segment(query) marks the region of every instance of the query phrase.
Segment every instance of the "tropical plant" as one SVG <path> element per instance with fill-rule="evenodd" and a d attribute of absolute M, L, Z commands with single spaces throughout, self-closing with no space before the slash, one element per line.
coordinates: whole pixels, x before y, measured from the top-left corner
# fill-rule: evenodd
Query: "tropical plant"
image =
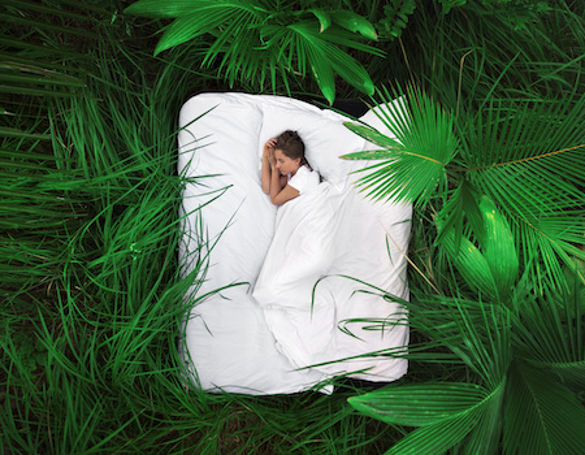
<path fill-rule="evenodd" d="M 1 3 L 0 76 L 0 254 L 0 453 L 60 454 L 83 453 L 155 454 L 202 453 L 358 453 L 387 445 L 394 435 L 384 425 L 356 413 L 344 403 L 347 397 L 361 389 L 351 386 L 333 397 L 310 394 L 269 398 L 205 394 L 186 387 L 182 379 L 183 364 L 177 349 L 181 323 L 189 306 L 183 298 L 195 292 L 205 264 L 196 264 L 195 273 L 181 278 L 176 251 L 181 235 L 178 216 L 184 177 L 176 174 L 176 127 L 179 107 L 193 92 L 226 87 L 215 76 L 194 71 L 196 60 L 186 49 L 172 49 L 154 58 L 148 47 L 155 27 L 115 12 L 118 2 L 79 2 L 75 0 L 6 1 Z"/>
<path fill-rule="evenodd" d="M 428 84 L 444 90 L 427 92 L 416 86 L 379 93 L 380 118 L 391 133 L 386 135 L 360 123 L 346 123 L 349 128 L 376 145 L 379 149 L 345 156 L 349 159 L 376 160 L 364 169 L 358 183 L 371 197 L 416 203 L 420 222 L 414 222 L 413 248 L 421 248 L 416 236 L 423 232 L 426 254 L 415 261 L 422 278 L 414 274 L 412 302 L 402 302 L 408 308 L 412 330 L 422 338 L 409 347 L 412 361 L 447 364 L 450 372 L 434 380 L 392 386 L 348 400 L 357 410 L 395 426 L 420 427 L 386 452 L 391 454 L 414 453 L 578 453 L 585 444 L 585 408 L 581 399 L 585 374 L 584 329 L 585 197 L 583 193 L 585 140 L 585 100 L 581 85 L 571 86 L 560 78 L 537 86 L 547 92 L 549 82 L 563 87 L 554 98 L 536 97 L 536 83 L 524 90 L 507 88 L 501 77 L 488 87 L 472 77 L 466 80 L 459 67 L 459 87 L 441 83 L 441 73 Z M 566 75 L 580 74 L 580 61 L 569 57 L 565 62 Z"/>
<path fill-rule="evenodd" d="M 362 64 L 341 49 L 345 47 L 381 56 L 381 51 L 362 41 L 367 40 L 377 40 L 376 30 L 368 20 L 349 9 L 324 5 L 317 6 L 310 0 L 298 2 L 255 0 L 140 0 L 124 10 L 126 13 L 155 18 L 174 18 L 173 22 L 166 28 L 155 49 L 155 55 L 167 49 L 205 35 L 211 36 L 213 41 L 199 46 L 205 48 L 205 55 L 201 65 L 208 66 L 215 64 L 219 72 L 223 73 L 232 87 L 237 79 L 245 81 L 256 80 L 261 89 L 269 79 L 273 88 L 277 86 L 277 76 L 280 76 L 289 92 L 289 79 L 297 74 L 303 77 L 309 73 L 314 77 L 322 93 L 331 104 L 335 98 L 334 72 L 365 94 L 373 94 L 374 86 Z M 223 54 L 220 63 L 215 61 Z"/>
<path fill-rule="evenodd" d="M 583 239 L 585 197 L 581 189 L 585 170 L 582 163 L 585 140 L 582 130 L 585 125 L 585 97 L 570 92 L 555 103 L 499 99 L 483 105 L 480 112 L 464 112 L 461 107 L 456 118 L 456 106 L 448 113 L 419 89 L 409 88 L 407 113 L 401 103 L 390 103 L 389 92 L 381 94 L 388 108 L 379 115 L 395 138 L 388 137 L 365 125 L 346 123 L 349 128 L 383 149 L 346 155 L 345 159 L 375 159 L 376 163 L 361 171 L 367 173 L 357 184 L 367 187 L 369 195 L 377 198 L 411 202 L 423 207 L 436 192 L 444 203 L 436 217 L 439 227 L 439 242 L 454 235 L 455 251 L 459 251 L 460 241 L 468 226 L 472 226 L 479 237 L 484 231 L 479 213 L 480 197 L 484 194 L 505 214 L 522 259 L 522 271 L 531 271 L 531 276 L 538 277 L 538 289 L 562 286 L 564 281 L 561 264 L 565 264 L 578 273 L 575 259 L 584 260 Z"/>
<path fill-rule="evenodd" d="M 225 47 L 234 37 L 219 33 L 230 28 L 249 36 L 228 21 L 188 42 L 152 56 L 152 38 L 162 23 L 140 20 L 121 11 L 129 2 L 61 0 L 4 0 L 1 5 L 0 74 L 0 301 L 0 453 L 245 453 L 366 454 L 393 451 L 483 453 L 501 447 L 511 453 L 579 453 L 583 424 L 583 336 L 584 292 L 582 282 L 582 166 L 580 140 L 585 39 L 582 4 L 555 1 L 550 12 L 530 8 L 537 1 L 425 2 L 393 1 L 363 0 L 330 2 L 276 2 L 283 8 L 249 33 L 268 27 L 261 39 L 273 40 L 269 52 L 281 51 L 275 68 L 250 69 L 259 56 L 251 49 Z M 409 145 L 423 154 L 401 154 L 395 138 L 377 137 L 387 158 L 398 164 L 396 176 L 406 176 L 410 164 L 437 178 L 434 183 L 415 178 L 406 190 L 393 183 L 386 189 L 405 200 L 416 200 L 410 258 L 417 273 L 410 273 L 412 342 L 409 350 L 410 372 L 399 384 L 367 394 L 371 387 L 343 382 L 333 396 L 305 394 L 264 398 L 206 394 L 184 387 L 176 346 L 185 312 L 184 295 L 196 290 L 203 263 L 188 278 L 179 276 L 176 249 L 180 234 L 177 217 L 184 178 L 175 174 L 177 109 L 192 92 L 229 89 L 258 90 L 260 81 L 281 93 L 281 79 L 298 90 L 300 74 L 312 74 L 311 57 L 324 54 L 335 64 L 351 55 L 376 81 L 415 80 L 428 91 L 411 88 L 410 115 L 391 119 L 417 125 Z M 379 29 L 376 55 L 359 32 L 344 29 L 342 15 L 351 10 Z M 566 182 L 554 176 L 555 193 L 541 179 L 566 170 Z M 243 63 L 244 72 L 232 69 L 225 84 L 222 77 L 233 62 Z M 255 15 L 233 10 L 231 18 L 245 21 Z M 443 145 L 435 151 L 426 142 L 433 139 L 433 130 Z M 300 24 L 310 31 L 305 38 L 289 27 Z M 382 174 L 373 182 L 384 198 Z M 509 14 L 501 5 L 513 6 L 521 15 Z M 444 3 L 453 6 L 447 16 L 440 11 Z M 329 10 L 342 11 L 334 21 Z"/>
<path fill-rule="evenodd" d="M 349 399 L 350 404 L 363 413 L 391 424 L 418 428 L 389 450 L 389 454 L 419 453 L 552 454 L 566 454 L 579 453 L 585 442 L 585 408 L 580 400 L 583 385 L 585 359 L 583 355 L 584 288 L 580 280 L 575 279 L 573 288 L 567 293 L 557 292 L 547 300 L 515 291 L 509 302 L 512 308 L 498 301 L 470 301 L 461 296 L 417 295 L 415 303 L 408 304 L 414 330 L 420 330 L 455 355 L 451 359 L 443 352 L 428 352 L 428 345 L 412 345 L 413 352 L 427 348 L 427 354 L 416 358 L 451 365 L 451 380 L 415 383 L 393 386 Z"/>

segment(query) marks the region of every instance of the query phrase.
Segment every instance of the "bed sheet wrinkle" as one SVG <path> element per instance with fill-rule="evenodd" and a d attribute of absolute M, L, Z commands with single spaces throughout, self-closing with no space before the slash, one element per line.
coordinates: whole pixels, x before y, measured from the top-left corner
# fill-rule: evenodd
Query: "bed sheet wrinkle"
<path fill-rule="evenodd" d="M 257 282 L 253 295 L 263 309 L 267 323 L 278 344 L 278 348 L 298 367 L 306 367 L 326 358 L 335 340 L 336 322 L 336 306 L 330 289 L 319 287 L 314 300 L 313 295 L 314 284 L 327 274 L 338 257 L 334 241 L 341 222 L 342 206 L 349 190 L 339 188 L 324 182 L 313 192 L 299 196 L 291 205 L 287 204 L 278 210 L 275 234 Z"/>
<path fill-rule="evenodd" d="M 282 307 L 310 309 L 311 295 L 314 283 L 326 273 L 334 259 L 333 241 L 339 222 L 339 208 L 343 201 L 343 192 L 326 183 L 322 183 L 314 190 L 299 197 L 279 208 L 274 235 L 259 275 L 253 295 L 261 307 Z"/>

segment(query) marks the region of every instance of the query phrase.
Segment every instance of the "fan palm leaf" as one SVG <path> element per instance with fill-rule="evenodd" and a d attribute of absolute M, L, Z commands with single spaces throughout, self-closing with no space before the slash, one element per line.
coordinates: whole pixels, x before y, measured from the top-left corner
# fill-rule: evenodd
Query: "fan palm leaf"
<path fill-rule="evenodd" d="M 343 159 L 376 159 L 380 162 L 359 171 L 366 173 L 357 183 L 374 199 L 414 202 L 423 206 L 433 197 L 438 189 L 445 191 L 447 180 L 447 166 L 455 155 L 458 147 L 458 140 L 453 133 L 454 116 L 441 108 L 428 95 L 416 88 L 411 88 L 406 91 L 407 111 L 403 102 L 392 103 L 388 100 L 382 107 L 382 112 L 379 116 L 394 137 L 386 139 L 378 132 L 358 124 L 346 123 L 347 127 L 367 140 L 385 148 L 385 152 L 376 152 L 374 156 L 369 152 L 361 152 L 345 155 Z M 388 91 L 382 97 L 388 99 Z"/>
<path fill-rule="evenodd" d="M 548 211 L 532 219 L 526 219 L 520 214 L 512 213 L 512 225 L 517 237 L 517 243 L 521 249 L 524 265 L 531 273 L 542 292 L 543 288 L 548 286 L 559 287 L 565 287 L 563 264 L 577 273 L 581 280 L 585 280 L 584 272 L 577 267 L 577 260 L 585 259 L 585 252 L 578 246 L 584 243 L 583 232 L 585 232 L 585 215 L 581 208 L 571 207 L 561 211 Z"/>
<path fill-rule="evenodd" d="M 535 214 L 541 213 L 547 207 L 557 207 L 564 203 L 576 201 L 582 203 L 584 199 L 583 193 L 577 188 L 584 180 L 583 158 L 585 151 L 585 137 L 583 130 L 585 123 L 585 97 L 570 95 L 561 98 L 552 103 L 542 103 L 511 101 L 500 101 L 492 103 L 476 115 L 476 122 L 470 121 L 464 125 L 460 134 L 462 145 L 460 157 L 465 163 L 466 176 L 479 190 L 492 195 L 500 207 L 509 207 L 518 213 Z"/>
<path fill-rule="evenodd" d="M 295 54 L 299 59 L 302 73 L 306 63 L 310 68 L 321 90 L 328 100 L 332 102 L 335 95 L 335 87 L 333 77 L 333 70 L 337 73 L 360 91 L 370 95 L 374 94 L 374 86 L 368 74 L 361 64 L 355 59 L 339 49 L 334 43 L 340 30 L 333 26 L 321 33 L 317 29 L 316 24 L 312 22 L 303 22 L 286 27 L 288 31 L 295 34 L 294 41 L 296 45 Z"/>
<path fill-rule="evenodd" d="M 363 413 L 391 425 L 420 426 L 386 453 L 444 453 L 452 448 L 456 453 L 515 454 L 535 454 L 578 453 L 585 442 L 585 409 L 572 390 L 582 392 L 585 360 L 583 285 L 578 279 L 573 279 L 574 289 L 566 295 L 557 290 L 551 295 L 553 302 L 516 292 L 512 293 L 514 302 L 507 306 L 467 301 L 460 298 L 433 296 L 419 296 L 407 305 L 413 330 L 421 331 L 429 337 L 427 353 L 422 350 L 424 344 L 412 346 L 413 358 L 419 361 L 424 358 L 430 363 L 448 358 L 435 346 L 438 340 L 465 363 L 469 370 L 458 383 L 420 383 L 392 386 L 349 399 L 350 404 Z M 468 378 L 476 378 L 471 384 Z"/>
<path fill-rule="evenodd" d="M 242 0 L 236 1 L 227 1 L 205 2 L 196 9 L 191 6 L 190 12 L 176 18 L 168 27 L 163 34 L 154 51 L 155 55 L 165 50 L 207 33 L 214 31 L 218 26 L 227 26 L 226 30 L 222 30 L 219 41 L 214 44 L 207 54 L 206 59 L 213 59 L 227 38 L 231 37 L 230 33 L 238 32 L 240 27 L 244 24 L 248 27 L 254 28 L 264 18 L 258 11 Z M 134 5 L 140 6 L 138 2 Z"/>
<path fill-rule="evenodd" d="M 356 184 L 367 189 L 370 196 L 378 199 L 391 198 L 424 204 L 434 197 L 442 199 L 446 205 L 441 211 L 443 230 L 438 240 L 455 228 L 454 236 L 450 241 L 456 252 L 460 246 L 464 214 L 477 229 L 477 196 L 486 195 L 507 218 L 519 256 L 522 260 L 521 269 L 530 269 L 540 287 L 550 285 L 563 286 L 562 263 L 575 269 L 575 259 L 585 259 L 581 246 L 585 241 L 582 234 L 585 228 L 583 183 L 585 179 L 585 97 L 572 93 L 564 94 L 552 103 L 500 99 L 483 105 L 479 112 L 461 109 L 456 120 L 432 102 L 416 102 L 427 97 L 419 91 L 410 90 L 408 117 L 400 115 L 387 93 L 381 93 L 381 108 L 390 114 L 382 117 L 392 134 L 389 138 L 364 126 L 348 125 L 353 131 L 387 151 L 366 152 L 350 155 L 345 158 L 376 160 L 374 164 L 361 170 L 366 174 Z M 478 274 L 478 281 L 484 281 L 483 290 L 492 285 Z"/>
<path fill-rule="evenodd" d="M 484 385 L 463 381 L 456 383 L 424 383 L 393 386 L 349 399 L 349 403 L 361 412 L 391 424 L 419 427 L 390 449 L 387 453 L 392 454 L 421 453 L 443 453 L 466 440 L 466 448 L 479 448 L 496 450 L 501 432 L 501 420 L 506 390 L 506 375 L 511 358 L 511 350 L 509 324 L 509 313 L 505 308 L 493 306 L 480 302 L 468 302 L 461 299 L 435 296 L 428 296 L 421 299 L 430 306 L 420 307 L 420 303 L 408 303 L 412 321 L 417 330 L 422 330 L 434 340 L 440 334 L 443 343 L 477 374 L 475 378 Z M 443 358 L 444 354 L 427 352 L 427 360 Z"/>
<path fill-rule="evenodd" d="M 580 279 L 573 278 L 571 289 L 550 294 L 548 299 L 541 298 L 524 299 L 519 306 L 515 322 L 515 344 L 519 353 L 528 364 L 557 374 L 564 383 L 579 390 L 585 386 L 585 287 Z"/>
<path fill-rule="evenodd" d="M 503 445 L 504 453 L 539 454 L 579 453 L 585 445 L 585 409 L 575 396 L 552 377 L 541 370 L 529 366 L 521 362 L 514 362 L 511 369 L 507 397 L 507 403 L 504 421 L 504 430 Z"/>
<path fill-rule="evenodd" d="M 502 399 L 504 395 L 504 383 L 491 392 L 483 387 L 465 382 L 456 383 L 433 383 L 413 384 L 396 387 L 389 387 L 381 391 L 372 392 L 348 399 L 349 403 L 362 413 L 391 424 L 421 427 L 387 451 L 387 454 L 429 453 L 444 453 L 469 435 L 474 435 L 483 451 L 497 443 L 499 425 Z M 481 431 L 476 431 L 479 426 Z"/>

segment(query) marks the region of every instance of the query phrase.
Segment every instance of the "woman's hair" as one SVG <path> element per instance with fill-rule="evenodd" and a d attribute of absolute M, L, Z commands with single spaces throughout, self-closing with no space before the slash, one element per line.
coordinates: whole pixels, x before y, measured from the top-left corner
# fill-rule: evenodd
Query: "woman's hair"
<path fill-rule="evenodd" d="M 281 150 L 285 156 L 294 160 L 300 157 L 300 165 L 309 165 L 305 157 L 305 147 L 302 140 L 296 131 L 286 130 L 277 137 L 275 148 Z"/>

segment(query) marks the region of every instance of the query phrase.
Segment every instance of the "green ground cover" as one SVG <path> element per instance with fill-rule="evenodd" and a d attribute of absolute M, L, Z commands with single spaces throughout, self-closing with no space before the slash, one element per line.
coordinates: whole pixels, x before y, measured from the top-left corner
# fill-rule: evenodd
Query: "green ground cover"
<path fill-rule="evenodd" d="M 153 55 L 169 18 L 143 17 L 124 11 L 133 3 L 111 0 L 4 0 L 0 8 L 0 361 L 0 454 L 125 454 L 276 454 L 477 453 L 576 454 L 585 446 L 585 294 L 584 279 L 585 83 L 582 76 L 585 47 L 584 7 L 581 2 L 477 1 L 267 1 L 237 0 L 177 2 L 242 14 L 220 19 L 186 39 Z M 412 115 L 402 149 L 364 129 L 355 131 L 379 142 L 383 157 L 404 170 L 414 169 L 412 184 L 405 191 L 386 170 L 370 176 L 380 198 L 395 193 L 415 203 L 409 275 L 413 301 L 408 304 L 413 332 L 410 373 L 396 384 L 374 391 L 366 385 L 346 384 L 330 397 L 310 393 L 271 397 L 202 394 L 182 384 L 177 350 L 186 290 L 201 279 L 202 267 L 185 279 L 178 275 L 177 246 L 181 236 L 177 217 L 184 178 L 175 173 L 177 111 L 188 97 L 207 90 L 223 90 L 364 99 L 373 99 L 390 98 L 393 88 L 409 94 Z M 262 40 L 267 49 L 234 48 L 230 39 Z M 431 174 L 439 185 L 427 185 Z"/>

